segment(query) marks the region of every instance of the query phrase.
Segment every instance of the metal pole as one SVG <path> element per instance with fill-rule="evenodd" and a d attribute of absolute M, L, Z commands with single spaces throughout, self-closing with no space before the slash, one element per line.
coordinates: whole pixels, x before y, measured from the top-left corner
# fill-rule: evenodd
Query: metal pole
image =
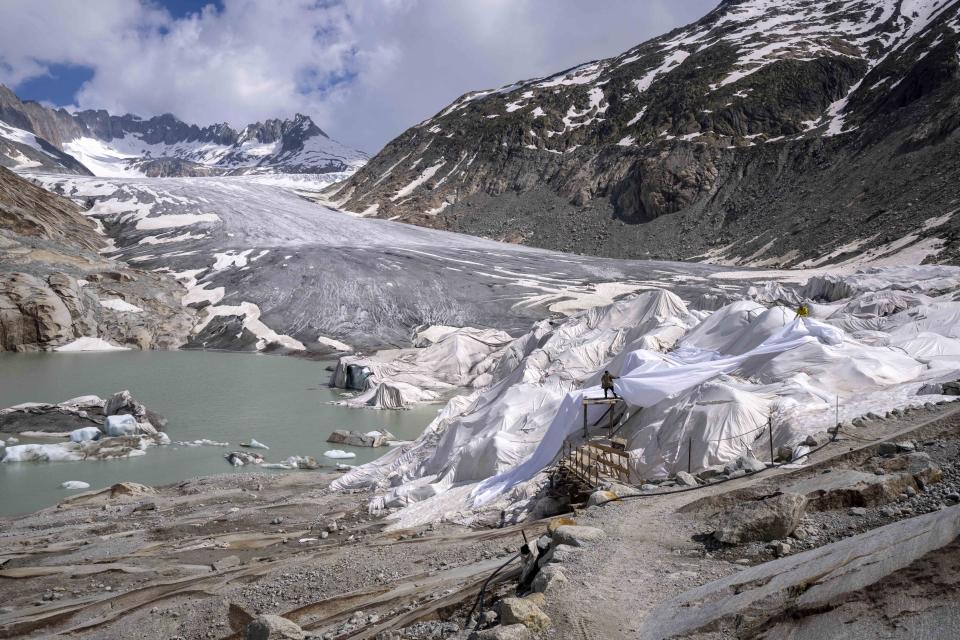
<path fill-rule="evenodd" d="M 688 470 L 687 468 L 688 473 L 692 473 L 692 436 L 688 440 Z"/>
<path fill-rule="evenodd" d="M 774 446 L 772 424 L 772 416 L 769 416 L 768 419 L 769 436 L 770 442 L 769 447 L 770 445 L 770 456 L 771 460 L 770 461 L 772 465 L 774 462 Z"/>
<path fill-rule="evenodd" d="M 583 422 L 583 433 L 585 439 L 588 435 L 588 417 L 587 412 L 588 414 L 587 407 L 588 405 L 584 401 L 583 408 L 584 415 Z"/>

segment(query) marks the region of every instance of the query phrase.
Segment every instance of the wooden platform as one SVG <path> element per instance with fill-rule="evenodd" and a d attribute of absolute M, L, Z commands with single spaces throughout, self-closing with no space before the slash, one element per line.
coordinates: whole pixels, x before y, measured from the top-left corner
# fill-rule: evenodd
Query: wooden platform
<path fill-rule="evenodd" d="M 629 455 L 626 451 L 627 441 L 621 437 L 616 437 L 617 427 L 627 406 L 621 398 L 583 398 L 584 416 L 582 443 L 576 445 L 570 437 L 564 442 L 560 457 L 552 477 L 556 484 L 567 484 L 589 492 L 604 482 L 628 483 L 630 474 L 629 469 Z M 606 411 L 591 425 L 587 409 L 591 405 L 607 405 Z M 601 432 L 597 433 L 597 426 Z"/>

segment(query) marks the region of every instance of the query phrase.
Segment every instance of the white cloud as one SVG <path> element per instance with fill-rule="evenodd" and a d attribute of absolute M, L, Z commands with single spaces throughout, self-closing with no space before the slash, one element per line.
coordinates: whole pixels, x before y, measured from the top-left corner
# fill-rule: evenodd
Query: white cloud
<path fill-rule="evenodd" d="M 372 152 L 409 126 L 433 114 L 462 93 L 555 72 L 590 59 L 614 55 L 646 39 L 701 16 L 716 0 L 610 0 L 600 3 L 571 0 L 385 0 L 225 0 L 222 12 L 209 5 L 201 12 L 175 21 L 160 5 L 116 0 L 77 2 L 70 0 L 4 0 L 0 32 L 0 82 L 13 86 L 57 63 L 90 66 L 95 73 L 76 95 L 78 106 L 147 116 L 170 111 L 185 121 L 202 124 L 225 121 L 237 126 L 261 119 L 307 112 L 333 137 Z"/>

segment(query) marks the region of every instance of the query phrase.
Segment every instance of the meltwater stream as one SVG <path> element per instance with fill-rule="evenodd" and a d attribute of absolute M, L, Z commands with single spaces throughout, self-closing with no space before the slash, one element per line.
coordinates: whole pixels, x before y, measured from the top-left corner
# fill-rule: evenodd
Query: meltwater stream
<path fill-rule="evenodd" d="M 338 448 L 355 452 L 357 458 L 342 461 L 353 464 L 370 461 L 388 450 L 329 445 L 325 440 L 331 431 L 342 428 L 364 431 L 385 427 L 402 439 L 416 438 L 442 405 L 427 405 L 404 411 L 351 409 L 329 404 L 340 392 L 327 388 L 329 362 L 306 361 L 290 357 L 198 351 L 156 352 L 0 354 L 0 408 L 27 402 L 60 402 L 76 396 L 94 394 L 103 397 L 126 388 L 149 408 L 168 418 L 166 430 L 173 441 L 211 440 L 230 443 L 232 448 L 169 446 L 148 448 L 146 455 L 124 460 L 47 463 L 0 463 L 0 516 L 17 515 L 52 505 L 72 493 L 59 487 L 66 480 L 88 481 L 92 491 L 125 480 L 151 485 L 172 483 L 196 476 L 234 472 L 222 455 L 253 437 L 271 447 L 262 452 L 268 462 L 282 461 L 291 455 L 313 455 L 322 463 L 333 465 L 336 461 L 322 457 L 324 451 Z M 256 468 L 240 467 L 239 472 L 248 472 Z M 21 444 L 34 441 L 21 437 Z"/>

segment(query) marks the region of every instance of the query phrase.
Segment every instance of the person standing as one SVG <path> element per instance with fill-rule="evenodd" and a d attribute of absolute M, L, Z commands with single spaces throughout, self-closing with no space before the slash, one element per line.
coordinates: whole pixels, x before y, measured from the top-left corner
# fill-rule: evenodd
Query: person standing
<path fill-rule="evenodd" d="M 605 370 L 601 378 L 601 386 L 604 392 L 604 399 L 608 398 L 608 393 L 612 395 L 615 399 L 619 397 L 615 392 L 614 387 L 614 381 L 619 377 L 611 375 L 609 371 Z"/>

